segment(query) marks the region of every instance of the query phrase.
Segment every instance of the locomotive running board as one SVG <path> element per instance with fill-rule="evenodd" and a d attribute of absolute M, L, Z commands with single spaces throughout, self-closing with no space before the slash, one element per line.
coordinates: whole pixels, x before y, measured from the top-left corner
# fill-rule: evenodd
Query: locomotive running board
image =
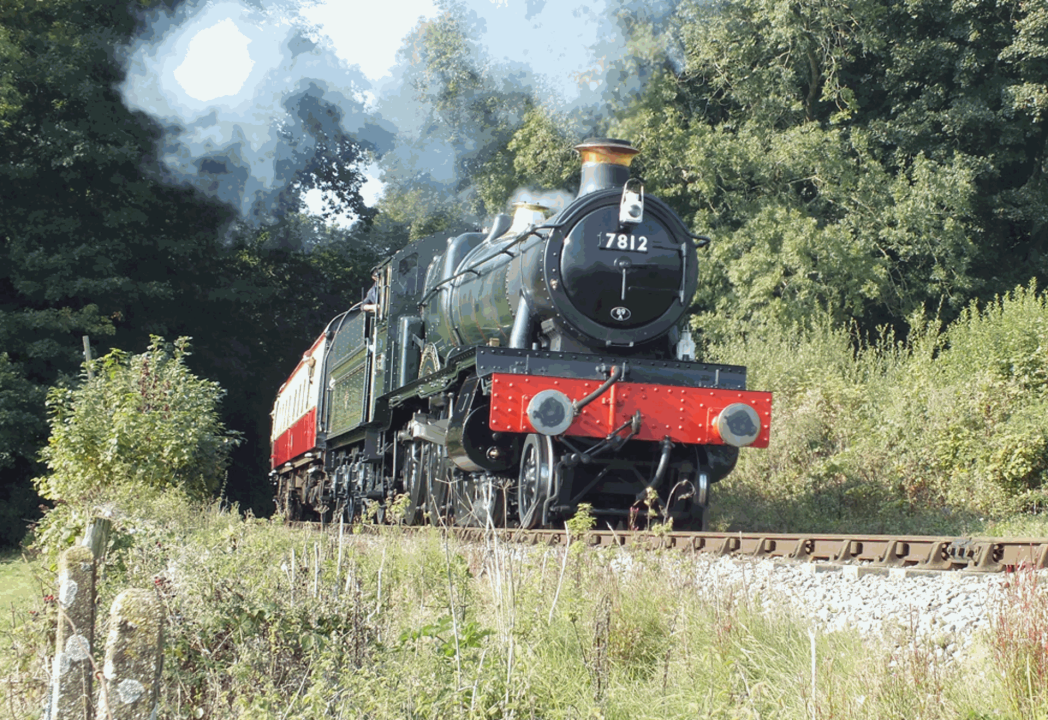
<path fill-rule="evenodd" d="M 484 378 L 494 373 L 550 376 L 552 377 L 604 381 L 612 365 L 621 365 L 624 359 L 620 356 L 528 350 L 496 347 L 476 347 L 476 360 L 477 374 Z M 670 360 L 653 360 L 630 357 L 626 359 L 629 373 L 623 379 L 630 382 L 692 387 L 716 388 L 730 390 L 744 390 L 746 386 L 746 368 L 741 366 Z"/>

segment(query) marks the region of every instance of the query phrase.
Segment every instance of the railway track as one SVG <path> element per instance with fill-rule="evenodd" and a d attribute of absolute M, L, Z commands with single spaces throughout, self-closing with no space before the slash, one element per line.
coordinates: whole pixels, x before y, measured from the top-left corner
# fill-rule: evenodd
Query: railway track
<path fill-rule="evenodd" d="M 874 568 L 934 571 L 1003 572 L 1022 567 L 1037 569 L 1048 568 L 1048 538 L 1013 538 L 865 535 L 699 532 L 667 532 L 592 530 L 585 535 L 584 542 L 593 547 L 636 547 L 646 549 L 669 549 L 693 553 L 709 553 L 718 555 L 866 566 Z M 536 530 L 451 527 L 451 531 L 459 538 L 469 541 L 484 541 L 494 536 L 505 542 L 526 544 L 565 545 L 574 540 L 563 530 Z M 366 533 L 393 526 L 362 525 Z M 324 529 L 319 523 L 295 523 L 301 525 Z"/>

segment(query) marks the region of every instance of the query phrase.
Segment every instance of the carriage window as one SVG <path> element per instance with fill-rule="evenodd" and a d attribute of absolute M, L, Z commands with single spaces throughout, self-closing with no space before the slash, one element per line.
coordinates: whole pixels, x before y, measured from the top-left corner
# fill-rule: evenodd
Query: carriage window
<path fill-rule="evenodd" d="M 412 295 L 416 294 L 419 286 L 419 277 L 418 256 L 416 252 L 400 260 L 397 269 L 397 277 L 394 287 L 398 295 Z"/>

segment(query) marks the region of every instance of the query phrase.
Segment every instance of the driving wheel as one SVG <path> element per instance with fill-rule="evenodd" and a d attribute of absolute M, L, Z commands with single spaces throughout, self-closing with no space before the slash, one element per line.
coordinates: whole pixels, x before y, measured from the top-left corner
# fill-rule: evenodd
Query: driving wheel
<path fill-rule="evenodd" d="M 546 501 L 550 496 L 552 486 L 554 457 L 551 437 L 531 433 L 527 438 L 522 449 L 520 471 L 517 487 L 517 505 L 520 527 L 530 529 L 544 523 L 543 511 Z"/>

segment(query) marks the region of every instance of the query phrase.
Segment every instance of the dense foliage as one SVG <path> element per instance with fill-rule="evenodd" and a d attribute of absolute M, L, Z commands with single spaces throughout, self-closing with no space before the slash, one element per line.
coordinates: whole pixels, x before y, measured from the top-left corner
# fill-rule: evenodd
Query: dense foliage
<path fill-rule="evenodd" d="M 117 52 L 142 26 L 136 5 L 85 0 L 14 0 L 0 4 L 0 461 L 0 543 L 17 541 L 40 501 L 33 494 L 28 480 L 42 470 L 36 458 L 47 437 L 43 396 L 48 385 L 76 383 L 85 334 L 97 349 L 142 350 L 153 335 L 194 337 L 197 351 L 189 361 L 195 372 L 221 383 L 230 393 L 223 411 L 226 424 L 244 434 L 245 442 L 234 453 L 227 493 L 265 511 L 269 490 L 257 482 L 267 472 L 268 416 L 274 394 L 303 346 L 366 285 L 369 268 L 385 249 L 363 242 L 357 230 L 343 230 L 297 215 L 298 195 L 312 187 L 322 188 L 346 208 L 362 211 L 359 173 L 331 169 L 331 158 L 355 160 L 361 153 L 344 137 L 316 132 L 317 159 L 306 165 L 283 204 L 288 211 L 262 227 L 237 223 L 232 209 L 165 178 L 157 161 L 161 132 L 154 120 L 125 108 L 116 89 L 124 73 Z"/>

